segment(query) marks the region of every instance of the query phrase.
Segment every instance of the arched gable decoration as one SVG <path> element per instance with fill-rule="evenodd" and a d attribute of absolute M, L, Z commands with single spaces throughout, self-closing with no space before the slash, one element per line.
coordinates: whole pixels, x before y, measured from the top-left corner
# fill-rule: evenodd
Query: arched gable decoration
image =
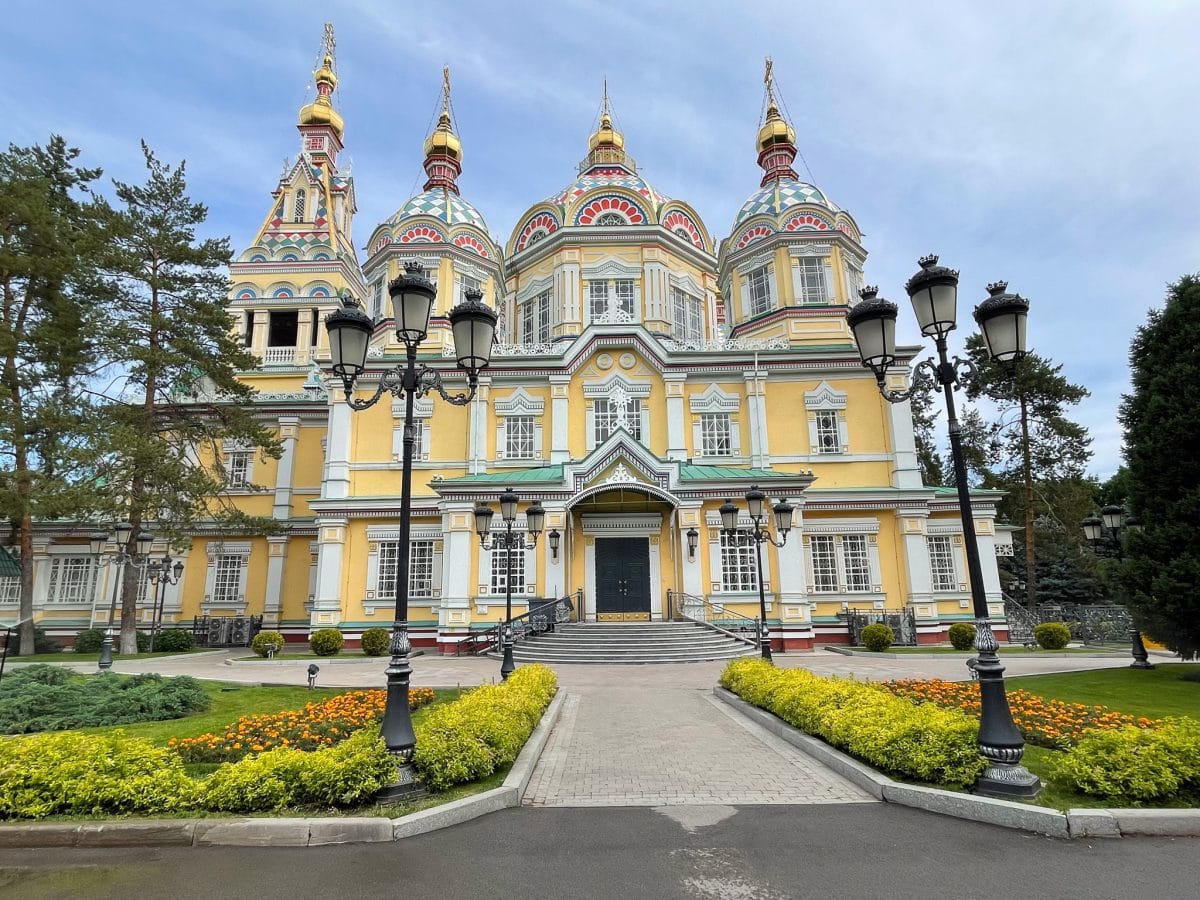
<path fill-rule="evenodd" d="M 618 195 L 608 195 L 592 199 L 577 212 L 573 224 L 582 226 L 606 224 L 621 224 L 637 225 L 649 223 L 650 219 L 644 208 L 625 197 Z"/>
<path fill-rule="evenodd" d="M 521 228 L 515 246 L 515 252 L 519 252 L 558 230 L 560 226 L 559 222 L 550 212 L 539 212 L 529 218 Z"/>
<path fill-rule="evenodd" d="M 751 226 L 744 231 L 738 239 L 734 249 L 740 250 L 753 243 L 769 236 L 773 233 L 773 229 L 763 224 Z"/>
<path fill-rule="evenodd" d="M 483 242 L 469 234 L 461 233 L 452 238 L 452 243 L 456 246 L 475 253 L 483 258 L 490 258 L 489 252 Z"/>
<path fill-rule="evenodd" d="M 784 230 L 791 232 L 807 230 L 826 231 L 831 229 L 832 225 L 825 218 L 809 213 L 801 213 L 791 217 L 785 224 Z"/>
<path fill-rule="evenodd" d="M 662 224 L 664 228 L 691 243 L 700 250 L 706 249 L 700 229 L 690 216 L 678 210 L 671 210 L 663 220 Z"/>
<path fill-rule="evenodd" d="M 398 243 L 444 243 L 446 239 L 440 230 L 428 225 L 416 225 L 404 231 L 398 238 Z"/>

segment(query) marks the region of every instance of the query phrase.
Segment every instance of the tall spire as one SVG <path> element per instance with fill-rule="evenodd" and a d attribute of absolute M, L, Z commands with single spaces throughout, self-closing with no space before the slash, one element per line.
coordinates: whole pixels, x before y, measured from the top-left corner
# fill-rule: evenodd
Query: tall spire
<path fill-rule="evenodd" d="M 428 177 L 424 190 L 440 187 L 458 193 L 456 178 L 461 172 L 462 150 L 461 141 L 453 131 L 451 119 L 451 87 L 449 66 L 444 66 L 443 73 L 442 107 L 436 127 L 425 142 L 424 151 L 426 156 L 424 167 Z"/>
<path fill-rule="evenodd" d="M 338 141 L 342 140 L 344 123 L 342 117 L 333 107 L 331 97 L 338 82 L 335 70 L 335 37 L 332 23 L 325 23 L 322 44 L 320 54 L 321 64 L 313 73 L 317 95 L 313 102 L 302 107 L 299 114 L 299 126 L 328 126 L 333 130 Z"/>
<path fill-rule="evenodd" d="M 580 166 L 581 171 L 599 164 L 619 164 L 631 169 L 635 168 L 634 162 L 624 151 L 624 135 L 614 127 L 612 110 L 607 88 L 607 78 L 603 82 L 602 104 L 598 129 L 589 137 L 589 153 L 587 158 Z"/>
<path fill-rule="evenodd" d="M 768 56 L 765 60 L 764 82 L 767 106 L 764 122 L 757 135 L 758 163 L 765 171 L 760 185 L 765 186 L 771 181 L 786 178 L 799 178 L 790 165 L 797 155 L 794 129 L 781 115 L 776 101 L 772 59 Z"/>

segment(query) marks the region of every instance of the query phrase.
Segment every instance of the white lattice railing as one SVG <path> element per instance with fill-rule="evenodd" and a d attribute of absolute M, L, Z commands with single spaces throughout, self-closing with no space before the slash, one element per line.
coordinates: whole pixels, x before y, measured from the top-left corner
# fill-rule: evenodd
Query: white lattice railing
<path fill-rule="evenodd" d="M 297 348 L 293 347 L 268 347 L 264 349 L 262 361 L 264 365 L 294 365 L 297 361 Z"/>

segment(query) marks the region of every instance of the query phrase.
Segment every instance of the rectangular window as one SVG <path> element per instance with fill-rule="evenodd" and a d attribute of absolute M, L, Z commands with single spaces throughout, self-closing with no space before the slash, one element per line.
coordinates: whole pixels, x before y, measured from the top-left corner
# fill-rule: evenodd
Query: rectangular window
<path fill-rule="evenodd" d="M 233 605 L 239 603 L 242 571 L 247 558 L 237 553 L 236 555 L 219 555 L 216 560 L 211 603 L 215 605 Z"/>
<path fill-rule="evenodd" d="M 534 429 L 534 420 L 532 416 L 510 416 L 505 419 L 505 456 L 509 459 L 533 459 L 535 454 Z"/>
<path fill-rule="evenodd" d="M 506 593 L 506 575 L 508 571 L 508 550 L 501 546 L 495 546 L 491 553 L 491 572 L 490 593 L 494 595 Z M 513 536 L 515 545 L 511 553 L 512 594 L 521 594 L 525 592 L 525 551 L 522 545 L 524 535 L 514 531 Z"/>
<path fill-rule="evenodd" d="M 429 598 L 434 596 L 433 571 L 434 540 L 410 540 L 409 583 L 409 598 Z M 380 600 L 395 600 L 398 578 L 399 541 L 381 541 L 378 545 L 376 569 L 376 598 Z"/>
<path fill-rule="evenodd" d="M 847 592 L 869 592 L 871 583 L 867 536 L 862 534 L 841 536 L 845 577 L 845 588 Z"/>
<path fill-rule="evenodd" d="M 836 593 L 839 588 L 839 583 L 834 535 L 810 535 L 810 547 L 813 577 L 813 591 L 817 593 Z"/>
<path fill-rule="evenodd" d="M 225 455 L 224 465 L 227 485 L 231 487 L 244 487 L 249 485 L 252 456 L 252 451 L 228 451 Z"/>
<path fill-rule="evenodd" d="M 6 577 L 0 578 L 0 605 L 15 605 L 19 602 L 20 580 L 17 576 Z"/>
<path fill-rule="evenodd" d="M 817 257 L 804 257 L 793 261 L 793 277 L 796 299 L 799 304 L 825 304 L 829 302 L 829 293 L 826 278 L 825 260 Z"/>
<path fill-rule="evenodd" d="M 603 281 L 588 281 L 588 307 L 591 322 L 605 324 L 635 322 L 634 285 L 633 280 L 619 279 Z"/>
<path fill-rule="evenodd" d="M 749 272 L 747 276 L 747 283 L 749 302 L 749 316 L 757 316 L 767 312 L 773 308 L 773 304 L 770 287 L 770 267 L 766 266 Z"/>
<path fill-rule="evenodd" d="M 701 434 L 701 455 L 706 456 L 732 456 L 731 425 L 729 413 L 705 413 L 700 416 Z"/>
<path fill-rule="evenodd" d="M 525 301 L 520 308 L 521 339 L 523 344 L 545 343 L 551 339 L 551 293 L 549 289 L 540 294 Z"/>
<path fill-rule="evenodd" d="M 482 284 L 480 280 L 468 275 L 460 275 L 460 302 L 465 302 L 467 291 L 482 291 Z"/>
<path fill-rule="evenodd" d="M 731 535 L 722 529 L 720 533 L 721 568 L 721 591 L 735 592 L 746 591 L 756 591 L 758 587 L 754 537 L 747 531 L 736 531 Z"/>
<path fill-rule="evenodd" d="M 630 398 L 623 404 L 618 404 L 609 399 L 601 398 L 594 401 L 595 443 L 598 445 L 607 439 L 619 427 L 624 429 L 635 440 L 642 441 L 640 398 Z"/>
<path fill-rule="evenodd" d="M 251 309 L 244 313 L 243 347 L 249 348 L 253 345 L 254 325 L 254 313 Z"/>
<path fill-rule="evenodd" d="M 853 266 L 847 266 L 846 273 L 847 301 L 850 305 L 856 304 L 860 299 L 860 293 L 864 285 L 863 271 Z"/>
<path fill-rule="evenodd" d="M 271 310 L 269 314 L 268 335 L 268 347 L 287 347 L 294 348 L 297 344 L 299 310 L 294 309 L 290 310 Z"/>
<path fill-rule="evenodd" d="M 381 279 L 375 282 L 372 289 L 372 308 L 371 313 L 373 320 L 378 321 L 385 316 L 383 314 L 384 304 L 384 279 Z"/>
<path fill-rule="evenodd" d="M 958 586 L 958 581 L 954 563 L 952 540 L 950 535 L 927 536 L 932 580 L 932 588 L 936 591 L 956 591 Z"/>
<path fill-rule="evenodd" d="M 834 454 L 842 452 L 840 437 L 840 428 L 837 410 L 817 410 L 816 415 L 816 427 L 817 443 L 816 452 L 823 454 Z"/>
<path fill-rule="evenodd" d="M 671 287 L 671 333 L 674 340 L 684 341 L 699 340 L 703 339 L 701 304 L 699 300 L 689 295 L 679 288 Z"/>
<path fill-rule="evenodd" d="M 93 558 L 89 556 L 76 557 L 68 556 L 57 556 L 52 558 L 47 603 L 94 603 L 99 568 Z"/>

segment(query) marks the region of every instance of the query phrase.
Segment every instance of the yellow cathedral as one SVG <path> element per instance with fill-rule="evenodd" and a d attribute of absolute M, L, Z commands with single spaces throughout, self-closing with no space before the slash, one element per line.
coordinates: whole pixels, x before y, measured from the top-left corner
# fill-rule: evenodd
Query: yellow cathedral
<path fill-rule="evenodd" d="M 512 488 L 524 509 L 538 499 L 546 509 L 545 532 L 534 549 L 517 552 L 510 576 L 514 617 L 548 598 L 571 596 L 574 621 L 668 620 L 690 604 L 758 617 L 759 585 L 752 542 L 722 532 L 718 507 L 731 498 L 749 527 L 744 495 L 752 486 L 796 506 L 785 546 L 761 545 L 768 632 L 776 651 L 849 641 L 852 616 L 899 616 L 919 643 L 943 641 L 951 623 L 972 619 L 961 524 L 954 490 L 921 483 L 909 405 L 886 403 L 860 360 L 845 319 L 863 284 L 867 254 L 856 218 L 795 173 L 796 133 L 781 114 L 768 77 L 766 114 L 755 141 L 758 172 L 747 153 L 745 202 L 720 226 L 720 241 L 687 202 L 669 197 L 643 179 L 605 100 L 580 164 L 563 163 L 565 187 L 530 205 L 502 244 L 463 193 L 464 148 L 453 126 L 447 75 L 440 118 L 425 142 L 425 186 L 355 245 L 355 180 L 338 166 L 346 132 L 332 99 L 338 84 L 332 42 L 327 42 L 313 101 L 299 113 L 300 153 L 279 180 L 256 238 L 230 266 L 229 310 L 236 330 L 262 364 L 242 377 L 257 390 L 254 412 L 277 430 L 284 451 L 278 460 L 226 445 L 221 460 L 236 503 L 248 513 L 275 517 L 286 528 L 278 536 L 195 534 L 182 582 L 166 589 L 165 622 L 179 624 L 253 616 L 297 642 L 318 628 L 338 627 L 353 647 L 366 628 L 391 625 L 397 582 L 403 403 L 386 401 L 353 413 L 332 375 L 324 320 L 347 290 L 376 323 L 358 396 L 368 396 L 405 354 L 392 329 L 387 283 L 417 261 L 437 288 L 434 318 L 419 361 L 441 370 L 449 390 L 467 382 L 456 366 L 446 313 L 473 289 L 498 312 L 497 343 L 472 403 L 455 407 L 432 395 L 418 400 L 409 575 L 409 624 L 413 645 L 452 654 L 505 616 L 505 552 L 484 550 L 474 531 L 473 508 Z M 109 570 L 98 570 L 68 537 L 47 532 L 37 543 L 35 590 L 40 624 L 59 634 L 108 623 Z M 995 493 L 976 492 L 974 510 L 990 612 L 1002 620 L 1004 610 L 995 557 L 1007 549 L 995 526 Z M 916 347 L 904 347 L 888 384 L 904 388 Z"/>

